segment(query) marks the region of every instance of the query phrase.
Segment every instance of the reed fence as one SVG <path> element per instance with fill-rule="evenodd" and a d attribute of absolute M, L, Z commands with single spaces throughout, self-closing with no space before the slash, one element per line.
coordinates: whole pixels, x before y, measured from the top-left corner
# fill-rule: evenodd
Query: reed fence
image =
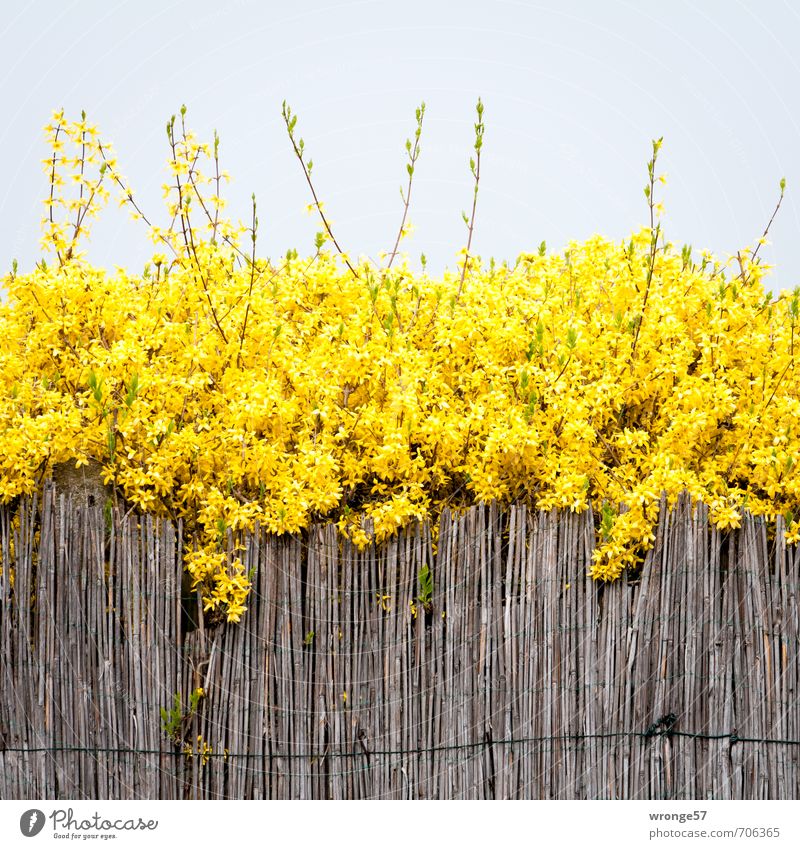
<path fill-rule="evenodd" d="M 706 509 L 683 498 L 671 512 L 662 505 L 656 541 L 639 575 L 601 586 L 586 576 L 596 535 L 592 515 L 477 506 L 460 516 L 444 512 L 434 546 L 429 525 L 413 526 L 377 548 L 358 551 L 331 526 L 314 526 L 300 538 L 251 534 L 240 557 L 254 576 L 249 608 L 239 624 L 208 625 L 182 583 L 182 528 L 149 516 L 113 514 L 47 488 L 41 497 L 0 509 L 0 797 L 60 799 L 197 798 L 270 798 L 795 799 L 800 789 L 799 551 L 782 543 L 782 529 L 747 515 L 738 531 L 721 533 L 710 526 Z M 160 710 L 173 708 L 178 693 L 183 714 L 170 739 Z M 419 578 L 427 565 L 434 582 L 427 600 Z M 205 694 L 191 713 L 189 695 L 200 686 Z"/>

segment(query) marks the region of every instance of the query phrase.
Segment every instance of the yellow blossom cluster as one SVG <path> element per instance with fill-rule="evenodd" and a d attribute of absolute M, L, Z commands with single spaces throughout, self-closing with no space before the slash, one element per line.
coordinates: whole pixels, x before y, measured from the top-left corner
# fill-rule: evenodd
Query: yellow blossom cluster
<path fill-rule="evenodd" d="M 708 505 L 718 528 L 738 527 L 744 510 L 765 515 L 784 514 L 789 542 L 799 539 L 800 380 L 794 367 L 799 290 L 772 298 L 762 284 L 767 268 L 750 248 L 723 262 L 658 240 L 651 226 L 621 243 L 596 236 L 556 254 L 541 248 L 510 263 L 470 261 L 467 275 L 414 273 L 406 262 L 389 269 L 320 249 L 306 260 L 291 252 L 278 263 L 255 256 L 256 214 L 250 227 L 221 220 L 218 169 L 208 183 L 198 172 L 201 158 L 217 163 L 217 149 L 199 145 L 173 126 L 168 228 L 149 230 L 162 251 L 142 274 L 110 273 L 85 263 L 61 228 L 48 233 L 61 261 L 5 277 L 7 299 L 0 309 L 0 499 L 6 502 L 37 488 L 55 463 L 101 461 L 106 478 L 135 508 L 184 519 L 196 535 L 186 566 L 208 609 L 235 622 L 245 609 L 249 581 L 230 544 L 256 525 L 278 534 L 298 532 L 314 520 L 331 519 L 359 545 L 382 540 L 413 520 L 434 519 L 443 505 L 520 501 L 541 509 L 595 510 L 601 525 L 591 574 L 608 581 L 636 562 L 652 542 L 661 493 L 673 504 L 682 490 Z M 59 137 L 82 142 L 84 130 L 58 116 Z M 135 205 L 132 193 L 114 169 L 125 202 Z M 58 166 L 79 168 L 68 156 Z"/>

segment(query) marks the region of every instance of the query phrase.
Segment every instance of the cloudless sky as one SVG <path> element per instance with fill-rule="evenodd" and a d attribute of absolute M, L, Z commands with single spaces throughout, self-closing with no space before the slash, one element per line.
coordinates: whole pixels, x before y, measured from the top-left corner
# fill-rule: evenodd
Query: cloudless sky
<path fill-rule="evenodd" d="M 311 199 L 279 114 L 284 97 L 299 116 L 297 129 L 314 161 L 315 183 L 340 241 L 352 255 L 377 253 L 392 246 L 402 211 L 398 187 L 405 182 L 404 141 L 414 130 L 414 108 L 425 99 L 427 108 L 410 217 L 417 231 L 403 244 L 415 260 L 423 250 L 433 272 L 452 266 L 466 236 L 460 212 L 472 202 L 469 168 L 476 98 L 483 97 L 486 127 L 474 249 L 485 258 L 511 259 L 545 241 L 554 250 L 595 233 L 621 240 L 648 220 L 643 191 L 652 137 L 665 136 L 658 170 L 667 172 L 665 229 L 668 239 L 726 256 L 760 237 L 777 201 L 780 177 L 787 177 L 787 195 L 762 256 L 776 267 L 770 282 L 774 291 L 800 284 L 800 13 L 798 5 L 780 0 L 687 2 L 452 0 L 259 2 L 251 0 L 43 2 L 8 4 L 0 26 L 3 60 L 0 70 L 2 181 L 0 185 L 0 269 L 16 257 L 25 271 L 39 258 L 40 201 L 48 186 L 39 161 L 47 154 L 41 130 L 55 106 L 78 118 L 81 108 L 115 146 L 121 171 L 129 178 L 145 211 L 164 224 L 161 185 L 166 179 L 166 120 L 185 102 L 188 122 L 204 140 L 219 130 L 223 165 L 235 177 L 227 192 L 233 217 L 248 219 L 251 191 L 259 197 L 260 254 L 274 257 L 292 247 L 309 254 L 319 222 L 304 211 Z M 142 226 L 111 203 L 94 229 L 88 257 L 99 265 L 140 268 L 152 249 Z"/>

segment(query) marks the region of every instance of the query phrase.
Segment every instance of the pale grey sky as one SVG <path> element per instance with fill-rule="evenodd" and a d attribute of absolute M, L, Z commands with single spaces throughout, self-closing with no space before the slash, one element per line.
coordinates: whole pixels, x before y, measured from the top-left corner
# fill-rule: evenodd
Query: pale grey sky
<path fill-rule="evenodd" d="M 666 237 L 725 255 L 757 239 L 777 201 L 779 179 L 787 177 L 787 198 L 771 232 L 772 246 L 762 254 L 775 266 L 773 289 L 800 284 L 800 58 L 800 10 L 783 0 L 686 2 L 571 2 L 516 0 L 308 2 L 121 0 L 3 4 L 0 143 L 5 177 L 0 192 L 1 268 L 18 258 L 23 271 L 38 259 L 40 204 L 47 184 L 38 162 L 46 153 L 41 128 L 58 105 L 77 117 L 82 109 L 115 145 L 120 163 L 147 211 L 161 217 L 167 118 L 186 103 L 189 123 L 206 139 L 219 130 L 223 165 L 233 174 L 229 211 L 246 219 L 253 190 L 259 198 L 260 253 L 273 257 L 291 247 L 308 254 L 319 222 L 304 212 L 310 197 L 283 127 L 279 109 L 285 97 L 299 116 L 298 129 L 314 162 L 315 183 L 341 243 L 354 255 L 391 248 L 402 211 L 398 188 L 405 180 L 404 140 L 414 129 L 414 109 L 423 98 L 428 105 L 410 215 L 417 232 L 404 244 L 413 257 L 426 252 L 431 270 L 442 271 L 466 240 L 460 214 L 472 197 L 469 171 L 475 100 L 483 97 L 486 124 L 475 248 L 484 258 L 511 259 L 545 241 L 554 249 L 597 232 L 617 240 L 647 221 L 643 188 L 652 137 L 665 136 L 659 170 L 668 172 Z M 139 268 L 151 246 L 141 227 L 111 205 L 94 231 L 89 257 L 99 265 Z"/>

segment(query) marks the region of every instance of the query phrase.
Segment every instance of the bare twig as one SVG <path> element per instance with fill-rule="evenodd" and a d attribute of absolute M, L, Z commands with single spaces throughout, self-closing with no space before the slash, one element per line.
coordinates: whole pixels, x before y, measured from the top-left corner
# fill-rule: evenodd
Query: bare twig
<path fill-rule="evenodd" d="M 648 173 L 649 177 L 648 184 L 643 191 L 648 201 L 650 221 L 651 242 L 649 251 L 647 276 L 641 315 L 637 324 L 630 356 L 631 369 L 641 328 L 644 321 L 645 311 L 653 276 L 658 239 L 660 232 L 660 221 L 656 226 L 655 217 L 654 188 L 655 182 L 655 167 L 658 153 L 664 137 L 652 141 L 653 156 L 648 163 Z"/>
<path fill-rule="evenodd" d="M 780 193 L 776 206 L 762 235 L 756 247 L 751 256 L 751 264 L 754 262 L 762 245 L 766 239 L 772 224 L 781 206 L 784 197 L 786 184 L 785 178 L 782 178 L 779 183 Z"/>
<path fill-rule="evenodd" d="M 404 203 L 404 210 L 396 241 L 387 265 L 390 269 L 396 256 L 401 239 L 402 239 L 409 209 L 415 164 L 420 152 L 420 139 L 425 109 L 424 100 L 417 109 L 416 114 L 417 127 L 416 127 L 413 147 L 410 139 L 406 139 L 406 150 L 409 161 L 406 166 L 408 174 L 408 183 L 405 192 L 400 188 L 401 197 Z"/>
<path fill-rule="evenodd" d="M 785 178 L 782 178 L 779 184 L 780 192 L 778 200 L 774 210 L 766 226 L 764 231 L 750 257 L 750 267 L 754 265 L 760 248 L 766 240 L 772 225 L 782 204 L 785 192 L 786 184 Z M 746 285 L 749 279 L 749 274 L 746 273 L 740 254 L 736 254 L 739 259 L 740 273 L 736 279 L 742 280 L 742 284 Z"/>
<path fill-rule="evenodd" d="M 468 238 L 460 282 L 456 297 L 456 300 L 460 299 L 464 283 L 474 229 L 480 174 L 481 153 L 484 131 L 484 126 L 482 117 L 484 109 L 481 99 L 479 98 L 476 105 L 477 121 L 475 125 L 475 140 L 474 145 L 475 157 L 470 159 L 470 169 L 474 179 L 473 198 L 471 216 L 467 218 L 466 212 L 462 211 L 462 218 L 468 229 Z"/>
<path fill-rule="evenodd" d="M 304 159 L 304 142 L 302 138 L 295 139 L 294 130 L 298 117 L 292 113 L 291 109 L 284 100 L 282 106 L 282 113 L 294 151 L 301 165 L 306 180 L 328 236 L 332 241 L 338 252 L 355 278 L 360 280 L 359 275 L 340 246 L 333 233 L 330 225 L 325 215 L 313 185 L 311 178 L 313 162 L 310 158 L 306 163 Z"/>
<path fill-rule="evenodd" d="M 250 260 L 250 279 L 248 291 L 247 302 L 240 337 L 239 348 L 237 354 L 237 368 L 241 363 L 241 355 L 243 343 L 245 338 L 247 325 L 251 304 L 253 286 L 255 278 L 256 262 L 256 247 L 258 223 L 256 200 L 255 193 L 252 196 L 252 225 L 251 229 L 252 249 L 252 256 Z"/>
<path fill-rule="evenodd" d="M 216 240 L 216 236 L 219 222 L 219 213 L 221 200 L 220 189 L 219 150 L 219 137 L 215 129 L 214 134 L 214 152 L 215 174 L 215 214 L 212 227 L 212 241 Z"/>

